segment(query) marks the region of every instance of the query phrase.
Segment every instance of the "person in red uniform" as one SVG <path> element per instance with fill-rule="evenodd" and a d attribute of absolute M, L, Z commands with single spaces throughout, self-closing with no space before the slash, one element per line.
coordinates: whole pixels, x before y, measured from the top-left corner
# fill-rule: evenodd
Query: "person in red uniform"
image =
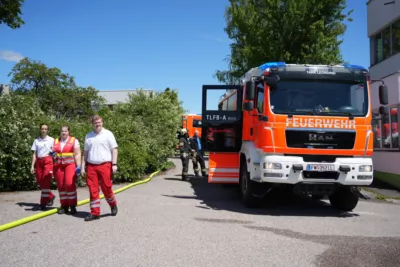
<path fill-rule="evenodd" d="M 101 189 L 111 210 L 113 216 L 117 215 L 118 210 L 115 196 L 112 189 L 112 180 L 111 175 L 117 171 L 117 150 L 118 146 L 113 133 L 103 127 L 103 121 L 101 117 L 97 115 L 92 117 L 93 131 L 87 134 L 85 138 L 84 149 L 84 158 L 82 161 L 82 174 L 85 174 L 85 166 L 87 166 L 86 175 L 86 179 L 90 194 L 90 214 L 85 219 L 85 221 L 92 221 L 100 218 L 99 181 L 100 183 Z"/>
<path fill-rule="evenodd" d="M 70 128 L 67 126 L 61 126 L 61 133 L 59 138 L 55 139 L 53 149 L 56 154 L 54 164 L 54 174 L 60 198 L 61 209 L 57 212 L 60 214 L 74 214 L 78 211 L 76 210 L 77 202 L 77 188 L 76 184 L 77 176 L 80 172 L 81 160 L 81 153 L 79 141 L 74 137 L 70 135 Z"/>
<path fill-rule="evenodd" d="M 37 182 L 41 189 L 41 193 L 40 204 L 32 209 L 35 210 L 45 210 L 46 205 L 52 206 L 54 202 L 55 196 L 50 189 L 51 181 L 53 177 L 53 161 L 50 155 L 52 151 L 53 146 L 54 138 L 48 136 L 48 125 L 44 124 L 40 124 L 40 135 L 34 141 L 31 148 L 33 152 L 31 168 L 31 173 L 35 174 Z"/>

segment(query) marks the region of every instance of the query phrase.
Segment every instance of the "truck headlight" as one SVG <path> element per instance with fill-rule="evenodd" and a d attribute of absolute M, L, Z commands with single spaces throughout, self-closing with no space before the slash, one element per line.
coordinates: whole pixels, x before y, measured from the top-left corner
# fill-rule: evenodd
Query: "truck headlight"
<path fill-rule="evenodd" d="M 363 165 L 359 166 L 359 172 L 371 172 L 372 170 L 372 165 Z"/>
<path fill-rule="evenodd" d="M 264 162 L 263 164 L 263 168 L 269 170 L 278 170 L 282 169 L 282 167 L 281 163 L 270 163 Z"/>

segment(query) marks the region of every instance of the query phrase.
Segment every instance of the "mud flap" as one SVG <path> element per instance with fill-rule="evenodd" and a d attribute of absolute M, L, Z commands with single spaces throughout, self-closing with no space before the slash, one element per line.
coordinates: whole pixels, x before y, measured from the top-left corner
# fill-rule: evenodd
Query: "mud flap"
<path fill-rule="evenodd" d="M 208 183 L 217 184 L 239 184 L 239 163 L 240 157 L 239 153 L 210 153 L 209 158 Z"/>

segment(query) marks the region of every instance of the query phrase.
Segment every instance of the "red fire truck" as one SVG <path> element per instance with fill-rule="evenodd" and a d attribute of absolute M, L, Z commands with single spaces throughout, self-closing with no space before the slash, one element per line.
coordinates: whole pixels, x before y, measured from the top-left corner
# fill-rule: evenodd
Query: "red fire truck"
<path fill-rule="evenodd" d="M 291 187 L 294 193 L 310 195 L 315 198 L 329 197 L 330 202 L 333 206 L 343 210 L 351 210 L 355 208 L 361 195 L 357 186 L 371 185 L 373 178 L 373 133 L 371 124 L 372 114 L 369 72 L 365 68 L 354 65 L 319 65 L 287 64 L 283 62 L 272 62 L 250 69 L 235 85 L 203 85 L 202 120 L 204 150 L 209 151 L 209 183 L 239 184 L 242 202 L 250 208 L 260 205 L 260 199 L 276 186 Z M 383 84 L 379 89 L 381 104 L 386 106 L 388 102 L 387 88 Z M 210 96 L 215 90 L 225 91 L 219 99 Z M 387 107 L 382 106 L 384 111 Z"/>

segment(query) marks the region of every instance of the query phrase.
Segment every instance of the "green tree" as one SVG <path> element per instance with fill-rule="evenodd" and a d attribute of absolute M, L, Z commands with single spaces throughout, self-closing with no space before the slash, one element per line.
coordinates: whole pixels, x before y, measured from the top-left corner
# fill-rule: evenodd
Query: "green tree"
<path fill-rule="evenodd" d="M 15 95 L 17 96 L 6 95 L 0 96 L 0 191 L 5 190 L 17 190 L 23 188 L 32 188 L 35 183 L 35 179 L 30 173 L 30 164 L 32 156 L 30 149 L 33 141 L 39 134 L 39 123 L 42 121 L 47 121 L 45 113 L 35 106 L 35 99 L 28 96 Z"/>
<path fill-rule="evenodd" d="M 64 73 L 58 68 L 54 67 L 50 68 L 41 62 L 24 58 L 14 66 L 8 76 L 12 76 L 11 83 L 14 93 L 33 96 L 37 98 L 37 104 L 44 112 L 51 113 L 58 118 L 67 116 L 70 118 L 78 116 L 87 116 L 93 114 L 96 108 L 100 108 L 104 105 L 105 100 L 97 94 L 97 90 L 92 87 L 80 87 L 76 85 L 74 77 Z"/>
<path fill-rule="evenodd" d="M 130 117 L 131 120 L 138 119 L 146 130 L 148 131 L 143 133 L 148 137 L 149 150 L 147 154 L 148 159 L 149 169 L 154 169 L 167 160 L 169 156 L 173 155 L 176 142 L 176 132 L 179 128 L 180 117 L 183 112 L 182 102 L 179 101 L 178 94 L 175 90 L 166 90 L 162 92 L 149 93 L 140 89 L 137 94 L 130 94 L 128 103 L 124 104 L 124 108 L 119 110 L 125 117 Z"/>
<path fill-rule="evenodd" d="M 151 172 L 161 168 L 167 163 L 168 157 L 174 155 L 175 135 L 183 108 L 178 100 L 177 91 L 171 91 L 151 93 L 139 90 L 138 94 L 132 94 L 128 103 L 121 103 L 116 105 L 113 110 L 103 109 L 98 112 L 104 118 L 104 127 L 113 132 L 119 145 L 118 171 L 113 177 L 113 182 L 131 182 L 139 179 Z M 0 191 L 33 189 L 37 189 L 37 184 L 34 175 L 30 173 L 30 164 L 32 156 L 30 148 L 34 140 L 39 135 L 39 124 L 43 122 L 49 125 L 49 135 L 55 138 L 59 136 L 61 125 L 70 125 L 71 135 L 77 137 L 83 151 L 85 135 L 93 129 L 87 118 L 70 118 L 66 117 L 56 118 L 43 111 L 35 105 L 37 101 L 35 96 L 16 94 L 0 95 Z M 85 182 L 85 177 L 79 177 L 78 181 L 81 186 Z M 54 179 L 52 188 L 55 189 Z"/>
<path fill-rule="evenodd" d="M 4 24 L 13 29 L 16 29 L 21 27 L 21 25 L 25 24 L 21 17 L 22 13 L 21 11 L 21 7 L 24 2 L 24 0 L 0 0 L 0 24 Z"/>
<path fill-rule="evenodd" d="M 335 64 L 343 62 L 340 50 L 340 45 L 343 41 L 337 37 L 343 35 L 346 29 L 345 20 L 351 21 L 350 15 L 353 10 L 344 13 L 346 6 L 346 0 L 230 0 L 230 4 L 225 13 L 226 25 L 225 31 L 232 41 L 230 55 L 227 59 L 228 63 L 228 70 L 223 71 L 217 70 L 214 76 L 221 82 L 229 84 L 239 78 L 249 69 L 270 61 L 282 61 L 290 63 L 323 64 Z"/>

